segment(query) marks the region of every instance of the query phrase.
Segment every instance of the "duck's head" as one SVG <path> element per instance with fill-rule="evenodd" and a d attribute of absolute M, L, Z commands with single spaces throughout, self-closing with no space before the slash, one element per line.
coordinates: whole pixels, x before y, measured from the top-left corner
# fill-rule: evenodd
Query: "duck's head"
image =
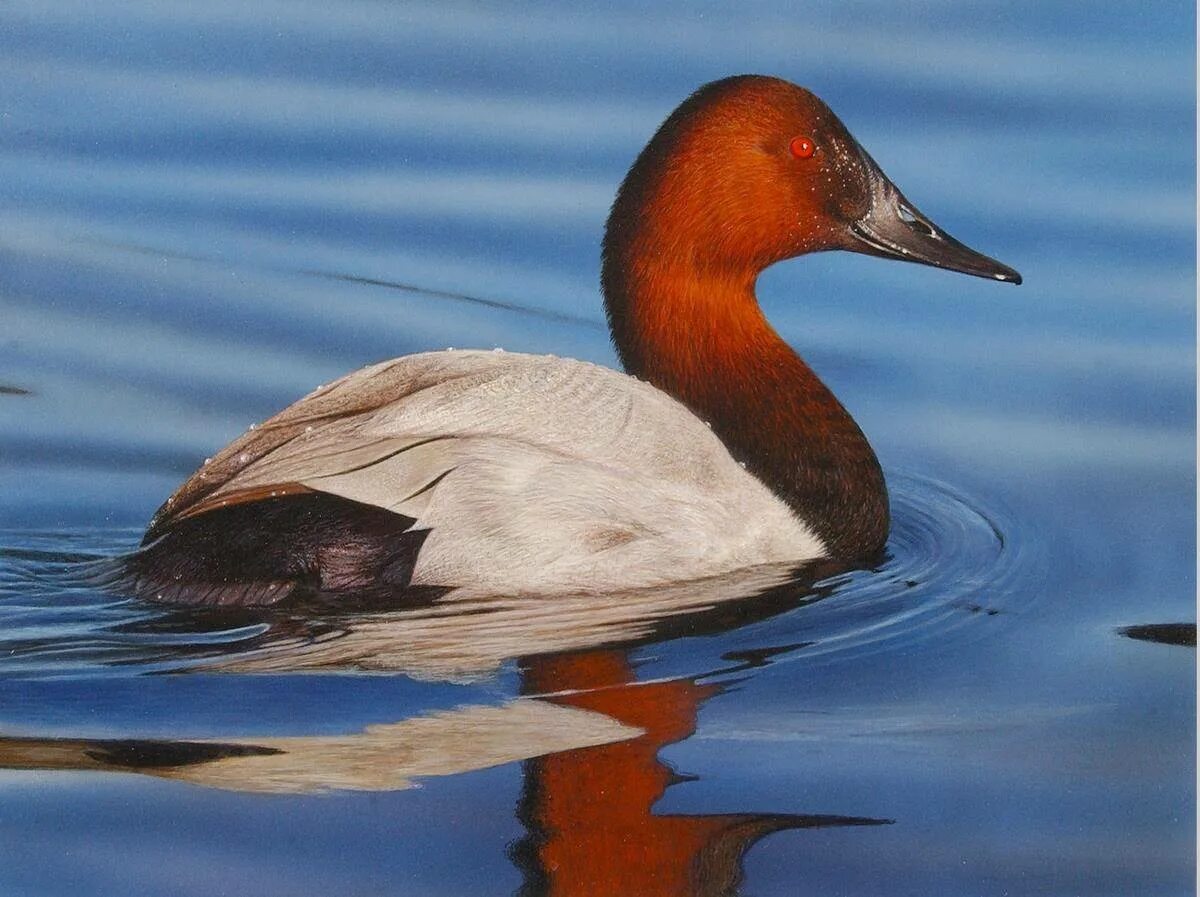
<path fill-rule="evenodd" d="M 909 202 L 823 101 L 809 91 L 781 79 L 759 76 L 737 76 L 708 84 L 691 96 L 666 120 L 634 164 L 615 202 L 606 238 L 606 252 L 615 250 L 618 243 L 636 251 L 684 255 L 701 267 L 759 270 L 775 262 L 809 252 L 840 249 L 928 265 L 1019 285 L 1020 273 L 956 241 Z"/>

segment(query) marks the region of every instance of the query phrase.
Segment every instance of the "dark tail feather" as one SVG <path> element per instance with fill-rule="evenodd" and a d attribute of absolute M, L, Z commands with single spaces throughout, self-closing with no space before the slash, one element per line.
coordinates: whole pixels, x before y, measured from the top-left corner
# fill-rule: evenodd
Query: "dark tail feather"
<path fill-rule="evenodd" d="M 142 599 L 192 606 L 270 606 L 298 596 L 377 600 L 382 594 L 395 595 L 409 586 L 416 558 L 429 531 L 412 529 L 414 519 L 327 494 L 314 492 L 276 497 L 214 510 L 175 522 L 160 538 L 123 558 L 114 587 Z"/>

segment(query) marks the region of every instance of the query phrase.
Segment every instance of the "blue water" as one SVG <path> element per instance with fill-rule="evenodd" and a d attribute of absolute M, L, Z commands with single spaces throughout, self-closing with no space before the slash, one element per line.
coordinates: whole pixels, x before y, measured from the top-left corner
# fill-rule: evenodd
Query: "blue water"
<path fill-rule="evenodd" d="M 1127 625 L 1195 623 L 1195 18 L 1191 3 L 704 3 L 535 5 L 331 3 L 12 2 L 0 5 L 0 755 L 0 895 L 679 893 L 989 895 L 1178 895 L 1195 893 L 1195 649 L 1122 636 Z M 625 603 L 485 603 L 460 612 L 326 616 L 173 614 L 97 589 L 84 563 L 134 547 L 150 514 L 183 477 L 248 425 L 343 372 L 386 357 L 444 346 L 506 347 L 613 363 L 597 290 L 599 239 L 608 204 L 628 164 L 663 117 L 699 83 L 743 70 L 781 75 L 818 91 L 912 201 L 955 236 L 1022 271 L 1021 288 L 836 252 L 777 265 L 758 284 L 765 312 L 850 408 L 878 451 L 892 487 L 896 524 L 886 564 L 803 590 L 775 572 Z"/>

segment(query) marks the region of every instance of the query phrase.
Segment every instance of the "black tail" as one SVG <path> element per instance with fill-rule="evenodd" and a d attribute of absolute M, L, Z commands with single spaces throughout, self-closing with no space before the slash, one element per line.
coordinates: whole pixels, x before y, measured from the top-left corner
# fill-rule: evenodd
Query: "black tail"
<path fill-rule="evenodd" d="M 268 605 L 299 596 L 344 597 L 371 602 L 399 593 L 409 586 L 416 559 L 429 530 L 413 530 L 414 519 L 335 496 L 315 492 L 271 498 L 218 509 L 176 522 L 160 537 L 124 558 L 118 587 L 138 597 L 166 603 L 196 606 L 229 606 Z"/>

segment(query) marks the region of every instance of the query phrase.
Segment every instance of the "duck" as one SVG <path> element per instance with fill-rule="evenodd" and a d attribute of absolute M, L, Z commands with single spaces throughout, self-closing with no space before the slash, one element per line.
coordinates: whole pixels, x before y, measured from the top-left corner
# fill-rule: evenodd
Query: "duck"
<path fill-rule="evenodd" d="M 755 296 L 756 278 L 771 265 L 809 253 L 841 249 L 1020 285 L 1020 273 L 952 238 L 908 201 L 830 108 L 811 91 L 776 77 L 739 74 L 701 86 L 668 116 L 635 160 L 615 195 L 603 237 L 600 278 L 607 323 L 623 371 L 567 358 L 483 349 L 431 351 L 374 364 L 319 388 L 235 440 L 197 469 L 155 512 L 140 547 L 124 561 L 124 582 L 136 595 L 160 602 L 205 606 L 270 605 L 302 595 L 339 599 L 428 600 L 467 586 L 478 592 L 542 595 L 648 588 L 782 562 L 853 570 L 880 558 L 889 532 L 888 492 L 880 462 L 860 427 L 820 378 L 768 322 Z"/>

